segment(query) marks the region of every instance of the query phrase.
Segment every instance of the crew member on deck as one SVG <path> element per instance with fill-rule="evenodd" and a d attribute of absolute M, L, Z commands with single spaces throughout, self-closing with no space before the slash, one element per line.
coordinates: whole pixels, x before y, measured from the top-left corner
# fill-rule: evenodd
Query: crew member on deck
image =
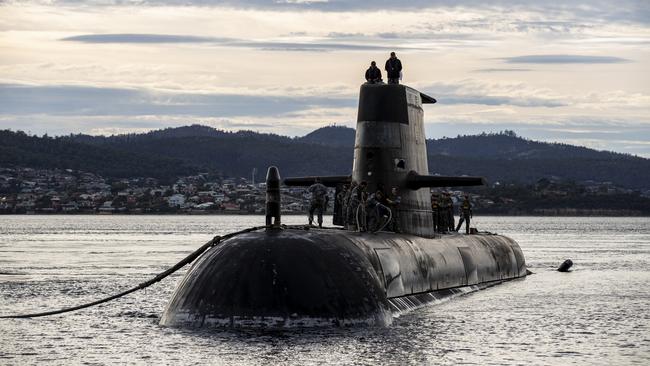
<path fill-rule="evenodd" d="M 334 207 L 335 209 L 333 219 L 335 225 L 340 225 L 345 226 L 345 201 L 344 199 L 348 189 L 348 184 L 343 184 L 336 194 L 335 199 L 335 203 Z"/>
<path fill-rule="evenodd" d="M 357 182 L 352 181 L 345 194 L 343 199 L 344 205 L 344 209 L 343 209 L 345 224 L 343 228 L 348 229 L 352 223 L 352 215 L 351 211 L 350 206 L 352 202 L 352 193 L 357 186 Z"/>
<path fill-rule="evenodd" d="M 433 223 L 434 232 L 438 232 L 442 231 L 441 228 L 441 217 L 439 207 L 439 202 L 438 195 L 436 192 L 432 192 L 431 195 L 431 207 L 432 211 Z"/>
<path fill-rule="evenodd" d="M 320 179 L 316 178 L 315 183 L 308 188 L 308 190 L 311 194 L 311 200 L 309 212 L 309 225 L 313 225 L 314 214 L 315 210 L 317 212 L 318 222 L 319 227 L 322 227 L 323 219 L 323 212 L 326 208 L 327 191 L 327 187 L 320 183 Z"/>
<path fill-rule="evenodd" d="M 385 70 L 387 71 L 388 84 L 398 84 L 401 76 L 402 66 L 401 62 L 396 56 L 395 52 L 391 52 L 390 57 L 386 62 L 385 66 Z"/>
<path fill-rule="evenodd" d="M 367 231 L 374 232 L 379 229 L 382 225 L 381 219 L 384 217 L 384 207 L 382 203 L 385 198 L 383 193 L 381 190 L 377 190 L 374 194 L 370 194 L 366 202 L 366 221 Z"/>
<path fill-rule="evenodd" d="M 368 83 L 373 84 L 378 83 L 382 83 L 382 77 L 381 70 L 376 66 L 376 62 L 372 61 L 370 67 L 366 70 L 365 77 Z"/>
<path fill-rule="evenodd" d="M 445 205 L 447 216 L 447 223 L 448 227 L 444 228 L 446 232 L 451 232 L 455 231 L 455 226 L 454 207 L 454 203 L 450 192 L 446 192 L 445 195 Z"/>
<path fill-rule="evenodd" d="M 470 218 L 472 218 L 472 207 L 468 195 L 465 195 L 462 203 L 460 207 L 460 217 L 458 225 L 455 230 L 458 232 L 464 221 L 466 224 L 466 234 L 470 234 Z"/>
<path fill-rule="evenodd" d="M 438 206 L 439 214 L 439 232 L 444 233 L 448 231 L 449 225 L 449 216 L 447 212 L 446 193 L 442 191 L 439 196 Z"/>

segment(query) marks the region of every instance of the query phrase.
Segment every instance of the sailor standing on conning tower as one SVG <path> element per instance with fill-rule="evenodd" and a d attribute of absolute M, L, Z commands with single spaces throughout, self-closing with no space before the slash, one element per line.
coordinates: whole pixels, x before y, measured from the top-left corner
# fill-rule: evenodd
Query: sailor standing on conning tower
<path fill-rule="evenodd" d="M 391 52 L 390 57 L 386 62 L 385 66 L 385 70 L 387 71 L 388 84 L 398 84 L 401 76 L 402 66 L 401 62 L 396 56 L 395 52 Z"/>

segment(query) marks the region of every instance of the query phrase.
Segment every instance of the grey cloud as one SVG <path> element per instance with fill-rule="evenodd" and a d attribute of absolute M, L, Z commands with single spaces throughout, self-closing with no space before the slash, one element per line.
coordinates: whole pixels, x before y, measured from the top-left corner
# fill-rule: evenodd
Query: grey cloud
<path fill-rule="evenodd" d="M 212 37 L 205 37 L 181 35 L 153 34 L 87 34 L 63 38 L 62 41 L 67 41 L 98 44 L 107 43 L 132 44 L 145 44 L 158 43 L 162 44 L 173 43 L 202 43 L 213 44 L 216 46 L 246 48 L 251 48 L 269 50 L 304 51 L 332 51 L 336 50 L 357 51 L 390 50 L 419 49 L 411 47 L 397 47 L 369 44 L 365 42 L 350 43 L 326 42 L 327 40 L 320 42 L 294 42 L 272 41 L 254 41 L 241 39 Z"/>
<path fill-rule="evenodd" d="M 586 24 L 573 21 L 520 21 L 512 24 L 515 28 L 517 30 L 521 32 L 538 31 L 556 33 L 566 33 L 578 30 L 583 30 L 596 27 L 596 24 Z"/>
<path fill-rule="evenodd" d="M 475 12 L 489 9 L 502 12 L 525 11 L 538 13 L 549 19 L 569 18 L 578 22 L 584 20 L 597 23 L 611 22 L 650 24 L 650 6 L 647 1 L 631 0 L 608 1 L 604 0 L 567 0 L 560 2 L 541 2 L 533 0 L 495 0 L 487 2 L 483 0 L 413 0 L 405 2 L 392 0 L 381 0 L 369 1 L 365 0 L 301 1 L 277 0 L 170 0 L 148 1 L 108 0 L 32 0 L 36 3 L 70 5 L 82 5 L 86 8 L 106 6 L 174 6 L 225 7 L 249 10 L 294 11 L 359 12 L 361 17 L 364 11 L 416 11 L 422 9 L 470 9 Z M 539 30 L 553 31 L 562 29 L 562 24 L 535 24 L 531 21 L 528 26 Z M 473 26 L 484 26 L 477 23 Z"/>
<path fill-rule="evenodd" d="M 277 125 L 268 123 L 247 123 L 231 121 L 223 121 L 219 124 L 225 128 L 238 128 L 249 129 L 253 128 L 260 129 L 270 129 L 276 127 L 277 127 Z"/>
<path fill-rule="evenodd" d="M 406 31 L 408 32 L 384 32 L 371 35 L 380 39 L 403 39 L 410 40 L 414 39 L 421 40 L 452 41 L 475 41 L 496 40 L 500 38 L 492 34 L 490 35 L 483 34 L 443 31 L 432 29 L 428 31 L 416 32 Z"/>
<path fill-rule="evenodd" d="M 155 115 L 213 117 L 252 116 L 280 116 L 286 113 L 294 112 L 316 107 L 339 108 L 356 106 L 356 100 L 350 98 L 273 96 L 253 95 L 156 92 L 140 89 L 103 88 L 79 86 L 33 86 L 10 84 L 0 84 L 0 115 L 20 115 L 41 114 L 67 116 L 88 116 L 121 115 L 126 116 Z"/>
<path fill-rule="evenodd" d="M 184 6 L 223 6 L 247 9 L 274 9 L 303 10 L 341 11 L 386 10 L 405 9 L 410 10 L 427 8 L 450 7 L 469 7 L 473 8 L 498 7 L 510 9 L 517 7 L 528 7 L 546 9 L 554 9 L 565 12 L 572 10 L 595 16 L 605 12 L 612 13 L 620 17 L 632 17 L 643 19 L 643 14 L 647 15 L 648 7 L 643 1 L 633 0 L 622 0 L 614 2 L 603 0 L 566 0 L 558 4 L 548 3 L 543 3 L 533 0 L 491 0 L 487 6 L 485 0 L 413 0 L 406 2 L 390 0 L 380 0 L 370 1 L 364 0 L 302 1 L 280 0 L 174 0 L 142 1 L 138 2 L 121 0 L 43 0 L 34 2 L 69 4 L 89 4 L 97 6 L 123 5 L 130 6 L 136 5 L 147 6 L 173 5 Z"/>
<path fill-rule="evenodd" d="M 477 69 L 472 71 L 475 72 L 490 73 L 493 72 L 524 72 L 533 71 L 532 69 L 518 68 L 487 68 L 483 69 Z"/>
<path fill-rule="evenodd" d="M 416 49 L 411 47 L 398 47 L 375 45 L 346 43 L 305 43 L 283 42 L 249 42 L 243 41 L 236 46 L 275 50 L 294 50 L 305 51 L 309 50 L 324 51 L 345 50 L 350 51 L 358 50 L 362 51 L 383 50 L 393 50 Z"/>
<path fill-rule="evenodd" d="M 87 43 L 216 43 L 231 42 L 235 40 L 229 38 L 207 37 L 184 35 L 149 34 L 88 34 L 63 38 L 62 41 L 73 41 Z"/>
<path fill-rule="evenodd" d="M 549 54 L 547 55 L 527 55 L 503 58 L 501 59 L 508 63 L 521 63 L 544 64 L 601 64 L 622 63 L 631 61 L 626 59 L 612 56 L 595 56 L 579 55 L 557 54 Z"/>
<path fill-rule="evenodd" d="M 521 107 L 546 107 L 551 108 L 568 106 L 567 102 L 558 98 L 544 98 L 533 95 L 519 96 L 502 95 L 507 93 L 496 91 L 490 92 L 490 88 L 484 87 L 470 83 L 462 83 L 457 84 L 436 83 L 428 85 L 424 85 L 420 88 L 423 92 L 436 98 L 439 105 L 448 105 L 471 104 L 494 106 L 499 105 L 509 105 Z"/>
<path fill-rule="evenodd" d="M 446 94 L 439 94 L 435 96 L 439 105 L 465 104 L 473 104 L 494 106 L 497 105 L 510 105 L 522 107 L 550 107 L 548 108 L 567 106 L 568 104 L 559 100 L 530 97 L 522 98 L 503 96 L 478 95 Z"/>
<path fill-rule="evenodd" d="M 275 46 L 271 47 L 259 47 L 260 50 L 265 51 L 279 51 L 300 52 L 328 52 L 332 49 L 313 48 L 295 47 L 297 46 L 285 47 L 280 47 Z"/>
<path fill-rule="evenodd" d="M 400 33 L 396 32 L 386 32 L 382 33 L 378 33 L 377 35 L 379 38 L 390 39 L 397 39 L 402 37 L 402 35 Z"/>
<path fill-rule="evenodd" d="M 425 123 L 428 138 L 439 138 L 444 136 L 467 135 L 479 134 L 483 132 L 497 132 L 505 130 L 513 130 L 519 135 L 530 139 L 551 142 L 558 142 L 569 141 L 574 144 L 601 149 L 605 147 L 609 150 L 633 154 L 650 158 L 650 145 L 646 144 L 650 137 L 650 131 L 647 127 L 648 122 L 624 121 L 625 128 L 614 128 L 609 120 L 603 120 L 576 117 L 557 121 L 550 118 L 548 123 L 533 124 L 521 123 L 514 121 L 484 121 L 480 123 L 453 121 L 440 121 Z M 562 122 L 559 129 L 556 124 L 551 122 Z M 593 145 L 598 141 L 598 146 Z M 451 135 L 449 131 L 454 131 Z"/>
<path fill-rule="evenodd" d="M 357 104 L 356 97 L 298 96 L 279 96 L 220 94 L 204 94 L 180 92 L 157 92 L 143 89 L 105 88 L 78 86 L 34 86 L 10 84 L 0 84 L 0 115 L 8 116 L 33 115 L 38 114 L 56 116 L 153 116 L 235 117 L 240 116 L 263 117 L 275 117 L 288 116 L 315 108 L 354 108 Z M 435 94 L 441 105 L 449 104 L 511 105 L 526 107 L 557 107 L 566 105 L 563 101 L 531 97 L 526 98 L 520 97 L 482 95 L 470 95 L 457 92 L 452 89 Z"/>
<path fill-rule="evenodd" d="M 336 32 L 330 32 L 328 35 L 328 37 L 333 38 L 345 38 L 358 37 L 362 37 L 365 36 L 361 33 L 354 33 Z"/>
<path fill-rule="evenodd" d="M 308 96 L 278 96 L 227 94 L 214 93 L 210 94 L 166 91 L 162 92 L 143 89 L 109 88 L 58 85 L 50 86 L 36 86 L 13 84 L 0 84 L 0 115 L 7 116 L 45 115 L 54 116 L 163 116 L 230 117 L 244 116 L 259 117 L 276 117 L 287 116 L 317 108 L 354 108 L 357 104 L 356 96 L 344 97 L 334 97 L 314 95 Z M 525 107 L 557 107 L 567 105 L 561 100 L 532 97 L 514 97 L 499 95 L 464 94 L 454 86 L 445 87 L 436 87 L 437 93 L 433 93 L 441 105 L 462 104 L 501 105 L 511 105 Z"/>

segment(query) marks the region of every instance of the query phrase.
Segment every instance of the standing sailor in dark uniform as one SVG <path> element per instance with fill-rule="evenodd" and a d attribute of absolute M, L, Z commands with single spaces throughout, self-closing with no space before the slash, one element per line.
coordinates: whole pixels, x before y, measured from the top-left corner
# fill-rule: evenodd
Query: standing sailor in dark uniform
<path fill-rule="evenodd" d="M 352 216 L 350 208 L 352 195 L 353 190 L 357 187 L 357 182 L 352 181 L 345 194 L 343 200 L 344 204 L 343 208 L 344 222 L 344 228 L 348 228 L 352 223 Z"/>
<path fill-rule="evenodd" d="M 434 232 L 440 232 L 441 230 L 440 210 L 438 198 L 438 194 L 434 192 L 431 195 L 431 205 L 433 220 L 433 226 Z"/>
<path fill-rule="evenodd" d="M 376 66 L 376 62 L 372 61 L 370 67 L 366 70 L 365 77 L 366 81 L 371 84 L 380 83 L 382 82 L 382 77 L 381 70 Z"/>
<path fill-rule="evenodd" d="M 384 215 L 384 211 L 385 209 L 382 203 L 384 200 L 384 196 L 382 190 L 378 190 L 374 193 L 369 195 L 366 204 L 366 222 L 367 230 L 373 232 L 377 231 L 382 226 L 381 219 Z"/>
<path fill-rule="evenodd" d="M 465 195 L 462 203 L 460 207 L 460 217 L 458 225 L 455 230 L 458 232 L 464 221 L 466 225 L 466 234 L 470 234 L 470 218 L 472 218 L 472 207 L 468 195 Z"/>
<path fill-rule="evenodd" d="M 347 192 L 348 188 L 348 184 L 343 184 L 340 189 L 340 191 L 337 187 L 337 192 L 335 198 L 334 213 L 333 220 L 335 225 L 345 226 L 345 207 L 344 198 Z"/>
<path fill-rule="evenodd" d="M 316 178 L 315 183 L 308 188 L 308 190 L 311 194 L 311 200 L 309 212 L 309 225 L 313 225 L 313 220 L 314 212 L 317 211 L 318 221 L 319 227 L 322 227 L 323 219 L 323 212 L 326 207 L 327 191 L 327 187 L 320 183 L 320 179 Z"/>
<path fill-rule="evenodd" d="M 451 197 L 451 193 L 447 192 L 445 194 L 445 203 L 447 218 L 447 224 L 448 226 L 444 229 L 448 232 L 452 232 L 456 229 L 455 228 L 454 205 L 453 200 Z"/>
<path fill-rule="evenodd" d="M 387 71 L 388 84 L 399 84 L 399 81 L 402 69 L 402 65 L 400 60 L 396 57 L 395 52 L 391 52 L 390 57 L 386 62 L 385 66 L 385 70 Z"/>
<path fill-rule="evenodd" d="M 441 192 L 439 202 L 439 231 L 442 233 L 447 232 L 449 227 L 449 216 L 447 213 L 447 207 L 446 192 Z"/>

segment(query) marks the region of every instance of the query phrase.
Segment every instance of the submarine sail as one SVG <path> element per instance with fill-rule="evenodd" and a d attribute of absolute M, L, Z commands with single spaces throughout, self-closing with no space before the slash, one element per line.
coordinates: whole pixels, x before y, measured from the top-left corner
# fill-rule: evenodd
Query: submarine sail
<path fill-rule="evenodd" d="M 487 233 L 468 235 L 434 233 L 427 187 L 484 185 L 482 177 L 445 177 L 429 175 L 423 119 L 423 104 L 436 103 L 435 99 L 405 85 L 365 84 L 361 86 L 352 172 L 347 176 L 285 178 L 284 184 L 290 186 L 309 186 L 317 180 L 330 187 L 353 181 L 367 183 L 370 191 L 399 187 L 402 199 L 398 215 L 401 233 L 388 232 L 366 233 L 342 229 L 275 226 L 259 232 L 252 232 L 223 241 L 196 261 L 179 284 L 160 321 L 162 325 L 203 327 L 275 327 L 367 324 L 390 325 L 394 314 L 434 301 L 442 297 L 477 289 L 526 276 L 527 272 L 523 252 L 515 241 L 504 236 Z M 280 176 L 272 166 L 269 176 Z"/>

